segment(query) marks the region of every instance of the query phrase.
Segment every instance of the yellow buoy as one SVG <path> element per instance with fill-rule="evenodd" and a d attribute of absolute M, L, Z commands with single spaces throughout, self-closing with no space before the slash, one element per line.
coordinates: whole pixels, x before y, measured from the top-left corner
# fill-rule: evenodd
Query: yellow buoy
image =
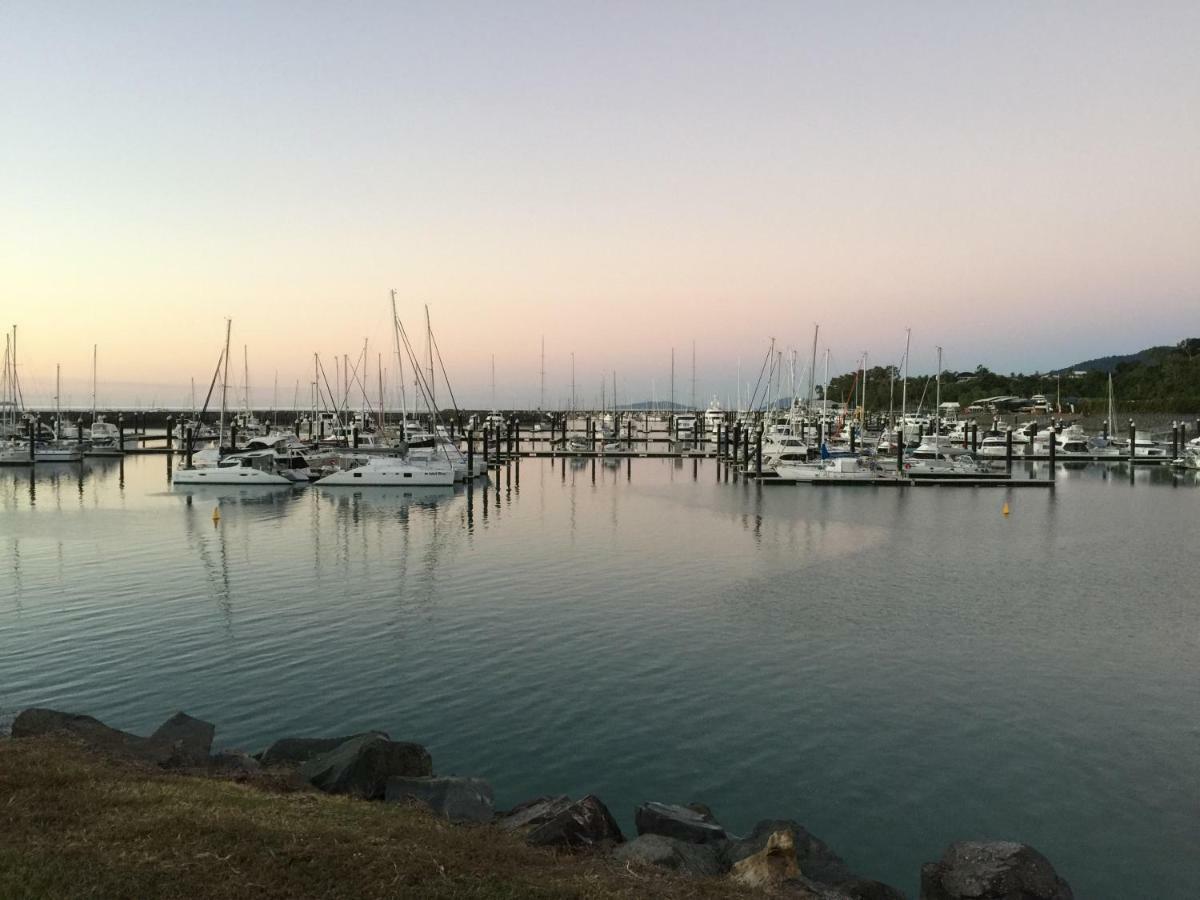
<path fill-rule="evenodd" d="M 214 506 L 212 514 L 212 519 L 214 523 L 218 522 L 221 517 L 219 509 L 219 506 Z"/>
<path fill-rule="evenodd" d="M 1009 505 L 1008 505 L 1007 500 L 1003 505 L 1002 510 L 1002 514 L 1004 517 L 1008 517 L 1010 513 Z"/>

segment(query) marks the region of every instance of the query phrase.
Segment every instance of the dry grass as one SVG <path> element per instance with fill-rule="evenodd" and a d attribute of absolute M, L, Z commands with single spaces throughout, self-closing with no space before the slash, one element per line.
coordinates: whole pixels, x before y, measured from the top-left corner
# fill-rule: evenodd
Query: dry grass
<path fill-rule="evenodd" d="M 737 897 L 749 895 L 721 881 L 700 881 L 653 872 L 630 871 L 607 859 L 534 849 L 495 828 L 452 826 L 418 810 L 303 792 L 281 792 L 225 780 L 167 773 L 93 755 L 69 743 L 39 739 L 0 740 L 0 898 L 21 898 L 307 898 L 646 898 Z"/>

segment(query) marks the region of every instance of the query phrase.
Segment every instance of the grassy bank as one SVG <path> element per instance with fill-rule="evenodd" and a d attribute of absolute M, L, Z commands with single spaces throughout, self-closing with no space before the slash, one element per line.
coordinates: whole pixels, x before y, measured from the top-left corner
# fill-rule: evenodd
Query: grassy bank
<path fill-rule="evenodd" d="M 702 881 L 625 868 L 608 860 L 535 849 L 493 827 L 453 827 L 419 810 L 284 789 L 273 783 L 254 784 L 168 773 L 99 757 L 68 743 L 42 739 L 0 740 L 0 898 L 377 898 L 552 898 L 731 897 L 754 896 L 720 881 Z"/>

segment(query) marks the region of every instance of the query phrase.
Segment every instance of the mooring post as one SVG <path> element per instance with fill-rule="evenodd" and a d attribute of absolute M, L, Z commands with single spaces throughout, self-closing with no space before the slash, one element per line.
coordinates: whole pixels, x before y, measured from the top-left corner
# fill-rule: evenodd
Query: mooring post
<path fill-rule="evenodd" d="M 763 428 L 760 424 L 756 432 L 756 477 L 761 479 L 762 473 L 762 450 Z"/>
<path fill-rule="evenodd" d="M 1012 469 L 1013 451 L 1013 433 L 1011 428 L 1008 428 L 1005 433 L 1005 461 L 1006 473 L 1011 474 Z"/>
<path fill-rule="evenodd" d="M 1054 480 L 1056 476 L 1056 456 L 1057 434 L 1052 428 L 1049 432 L 1049 451 L 1050 479 Z"/>
<path fill-rule="evenodd" d="M 125 447 L 124 424 L 124 418 L 123 414 L 119 414 L 117 419 L 119 448 L 122 453 L 124 453 Z"/>
<path fill-rule="evenodd" d="M 746 432 L 743 444 L 743 456 L 742 465 L 744 473 L 749 471 L 749 469 L 751 440 L 749 431 Z"/>
<path fill-rule="evenodd" d="M 738 458 L 740 446 L 741 430 L 741 422 L 735 422 L 734 424 L 731 454 L 734 464 L 736 465 Z"/>
<path fill-rule="evenodd" d="M 357 424 L 352 424 L 351 429 L 351 440 L 353 448 L 356 449 L 359 447 L 359 430 Z"/>
<path fill-rule="evenodd" d="M 920 422 L 918 425 L 918 438 L 917 442 L 918 446 L 923 442 L 924 432 L 924 422 Z"/>
<path fill-rule="evenodd" d="M 897 472 L 903 474 L 904 463 L 903 428 L 897 428 L 895 433 L 896 437 L 896 452 Z"/>
<path fill-rule="evenodd" d="M 82 445 L 83 441 L 83 422 L 81 416 L 77 421 L 77 443 Z"/>
<path fill-rule="evenodd" d="M 1172 442 L 1171 459 L 1175 459 L 1178 458 L 1179 443 L 1178 422 L 1173 421 L 1171 435 Z"/>
<path fill-rule="evenodd" d="M 36 442 L 37 426 L 34 418 L 30 415 L 28 422 L 29 459 L 32 466 L 36 461 Z"/>
<path fill-rule="evenodd" d="M 855 453 L 857 448 L 856 443 L 857 430 L 855 425 L 852 423 L 849 428 L 849 445 L 851 454 Z"/>
<path fill-rule="evenodd" d="M 1179 424 L 1179 444 L 1181 453 L 1187 445 L 1186 432 L 1186 422 L 1182 421 Z"/>
<path fill-rule="evenodd" d="M 822 420 L 818 420 L 816 427 L 816 443 L 818 451 L 823 442 L 823 432 L 824 424 Z"/>
<path fill-rule="evenodd" d="M 1129 458 L 1132 463 L 1136 456 L 1136 427 L 1133 419 L 1129 419 Z"/>
<path fill-rule="evenodd" d="M 171 452 L 173 448 L 173 441 L 174 417 L 168 416 L 166 423 L 166 445 L 168 452 Z"/>
<path fill-rule="evenodd" d="M 236 420 L 231 424 L 230 433 L 230 452 L 235 452 L 237 447 L 238 426 Z"/>
<path fill-rule="evenodd" d="M 467 443 L 468 480 L 474 479 L 474 434 L 473 429 L 468 429 L 466 433 Z"/>
<path fill-rule="evenodd" d="M 192 468 L 193 442 L 193 433 L 191 425 L 187 425 L 184 430 L 185 450 L 185 459 L 187 468 Z"/>

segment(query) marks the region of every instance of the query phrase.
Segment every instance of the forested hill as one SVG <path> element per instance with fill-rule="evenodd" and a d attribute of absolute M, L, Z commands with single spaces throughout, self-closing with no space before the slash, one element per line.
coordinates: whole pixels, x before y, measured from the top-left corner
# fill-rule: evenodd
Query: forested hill
<path fill-rule="evenodd" d="M 1052 372 L 1027 374 L 1013 373 L 1005 375 L 980 366 L 971 372 L 942 372 L 941 401 L 955 401 L 964 407 L 979 399 L 1004 395 L 1027 398 L 1043 393 L 1053 404 L 1059 395 L 1065 411 L 1072 403 L 1078 412 L 1103 412 L 1107 403 L 1109 375 L 1111 371 L 1115 401 L 1120 412 L 1135 411 L 1192 413 L 1200 411 L 1200 338 L 1188 338 L 1174 346 L 1149 348 L 1134 354 L 1098 358 Z M 888 409 L 893 372 L 887 367 L 874 367 L 867 373 L 867 405 L 873 409 Z M 924 393 L 924 410 L 930 410 L 935 403 L 932 375 L 909 378 L 908 401 L 910 409 L 915 408 Z M 858 376 L 852 372 L 830 380 L 830 400 L 852 402 L 852 390 Z M 900 406 L 900 378 L 895 372 L 894 404 Z"/>

